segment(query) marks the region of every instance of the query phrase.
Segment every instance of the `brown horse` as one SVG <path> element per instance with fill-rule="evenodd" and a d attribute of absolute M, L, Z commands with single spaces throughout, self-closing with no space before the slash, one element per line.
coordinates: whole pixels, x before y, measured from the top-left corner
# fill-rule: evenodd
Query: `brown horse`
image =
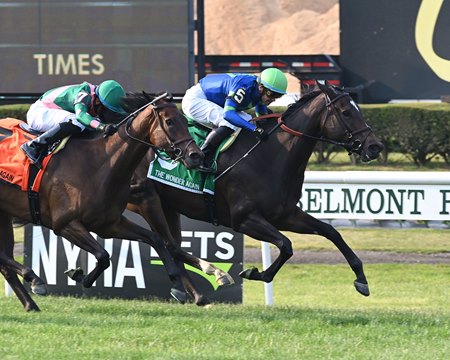
<path fill-rule="evenodd" d="M 94 255 L 97 260 L 96 267 L 86 276 L 81 269 L 71 270 L 67 272 L 70 277 L 85 287 L 90 287 L 103 271 L 110 266 L 109 255 L 89 233 L 93 232 L 104 238 L 118 238 L 142 241 L 153 246 L 160 256 L 173 283 L 172 295 L 181 302 L 186 297 L 177 265 L 158 235 L 135 224 L 122 215 L 126 206 L 132 175 L 149 148 L 160 149 L 168 153 L 174 159 L 180 160 L 189 168 L 198 166 L 204 156 L 189 134 L 184 118 L 175 105 L 165 96 L 151 98 L 145 94 L 130 94 L 124 100 L 125 105 L 136 110 L 129 118 L 126 124 L 122 120 L 117 133 L 105 139 L 99 135 L 81 137 L 70 140 L 63 151 L 54 155 L 45 171 L 39 192 L 41 219 L 42 224 L 84 250 Z M 0 270 L 22 303 L 26 310 L 40 310 L 17 277 L 20 274 L 31 286 L 33 293 L 46 294 L 46 284 L 31 270 L 13 260 L 14 241 L 13 236 L 12 217 L 32 222 L 27 193 L 9 185 L 0 182 L 0 229 L 2 236 L 0 243 Z"/>
<path fill-rule="evenodd" d="M 261 272 L 254 268 L 245 270 L 240 274 L 243 278 L 271 282 L 281 267 L 293 254 L 291 241 L 279 231 L 288 231 L 303 234 L 314 234 L 324 236 L 332 242 L 345 257 L 356 276 L 354 284 L 356 290 L 367 297 L 370 293 L 362 263 L 334 227 L 315 218 L 301 210 L 297 205 L 301 195 L 305 169 L 317 141 L 324 141 L 343 146 L 350 152 L 357 153 L 364 162 L 375 159 L 383 149 L 382 144 L 367 125 L 359 108 L 348 94 L 337 88 L 319 84 L 319 89 L 307 94 L 294 104 L 276 121 L 266 119 L 259 125 L 272 132 L 267 141 L 256 145 L 254 136 L 246 131 L 240 134 L 231 149 L 221 154 L 218 160 L 218 172 L 215 185 L 215 202 L 218 222 L 253 238 L 273 244 L 279 249 L 279 255 L 269 268 Z M 135 173 L 128 208 L 144 217 L 155 231 L 168 241 L 181 244 L 180 213 L 197 220 L 211 221 L 210 212 L 202 195 L 191 193 L 146 178 L 149 161 L 154 156 L 149 152 Z M 186 288 L 193 297 L 195 302 L 200 305 L 209 301 L 197 290 L 190 280 L 185 279 Z M 179 253 L 176 258 L 200 269 L 206 269 L 205 263 L 195 262 L 195 258 Z"/>

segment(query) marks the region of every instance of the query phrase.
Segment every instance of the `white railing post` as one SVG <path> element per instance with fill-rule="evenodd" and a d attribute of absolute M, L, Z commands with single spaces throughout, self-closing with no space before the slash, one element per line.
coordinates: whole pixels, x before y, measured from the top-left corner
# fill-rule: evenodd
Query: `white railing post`
<path fill-rule="evenodd" d="M 13 295 L 13 291 L 8 282 L 5 279 L 5 296 L 9 296 Z"/>
<path fill-rule="evenodd" d="M 262 260 L 263 271 L 264 270 L 266 270 L 272 263 L 271 258 L 270 247 L 269 243 L 265 242 L 261 242 Z M 264 283 L 265 295 L 265 304 L 269 306 L 273 305 L 273 283 L 271 282 L 269 283 Z"/>

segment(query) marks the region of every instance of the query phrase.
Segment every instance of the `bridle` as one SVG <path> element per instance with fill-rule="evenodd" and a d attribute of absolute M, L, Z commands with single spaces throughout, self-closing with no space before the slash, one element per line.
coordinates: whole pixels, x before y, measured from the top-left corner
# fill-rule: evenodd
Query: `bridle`
<path fill-rule="evenodd" d="M 170 159 L 177 161 L 185 157 L 188 146 L 194 141 L 191 136 L 187 136 L 184 138 L 174 141 L 164 127 L 163 120 L 159 112 L 166 107 L 177 108 L 177 106 L 170 102 L 154 105 L 158 101 L 168 97 L 168 93 L 164 93 L 130 114 L 118 123 L 115 127 L 121 126 L 126 121 L 125 133 L 129 138 L 145 145 L 153 149 L 158 157 L 164 158 L 168 158 L 161 153 L 165 153 L 170 155 Z M 169 144 L 169 148 L 160 148 L 149 142 L 138 138 L 134 136 L 130 133 L 130 128 L 133 121 L 141 111 L 152 105 L 152 113 L 165 135 L 167 143 Z M 187 143 L 184 147 L 180 147 L 179 144 Z"/>
<path fill-rule="evenodd" d="M 280 115 L 277 120 L 282 130 L 295 136 L 308 138 L 319 141 L 325 142 L 344 147 L 350 154 L 360 151 L 368 137 L 374 131 L 367 125 L 360 129 L 352 131 L 343 119 L 336 108 L 335 103 L 338 100 L 344 97 L 350 96 L 349 94 L 344 92 L 331 99 L 328 94 L 324 93 L 325 97 L 325 104 L 327 108 L 327 113 L 325 121 L 323 123 L 323 127 L 329 118 L 330 111 L 332 112 L 342 128 L 345 130 L 347 141 L 343 142 L 339 142 L 334 140 L 323 137 L 324 136 L 318 137 L 314 136 L 297 131 L 287 126 Z M 354 138 L 355 135 L 366 132 L 367 130 L 367 135 L 363 141 Z"/>

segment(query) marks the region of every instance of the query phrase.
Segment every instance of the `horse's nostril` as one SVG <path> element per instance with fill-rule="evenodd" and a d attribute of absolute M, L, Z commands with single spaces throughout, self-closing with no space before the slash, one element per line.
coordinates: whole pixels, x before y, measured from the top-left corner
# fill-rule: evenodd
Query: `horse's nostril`
<path fill-rule="evenodd" d="M 383 151 L 384 150 L 384 146 L 381 144 L 371 144 L 373 145 L 369 145 L 368 150 L 371 154 L 377 154 L 377 155 Z"/>
<path fill-rule="evenodd" d="M 196 161 L 201 161 L 204 157 L 204 156 L 203 152 L 190 152 L 189 155 L 190 158 Z"/>

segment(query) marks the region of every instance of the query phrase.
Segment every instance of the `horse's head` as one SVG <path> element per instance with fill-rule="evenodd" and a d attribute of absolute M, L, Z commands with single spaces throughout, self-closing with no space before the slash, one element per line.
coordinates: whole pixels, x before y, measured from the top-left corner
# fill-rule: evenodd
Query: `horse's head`
<path fill-rule="evenodd" d="M 173 160 L 180 161 L 188 168 L 193 168 L 198 166 L 202 162 L 204 154 L 193 140 L 188 131 L 187 121 L 177 107 L 166 94 L 153 98 L 146 93 L 138 94 L 128 94 L 124 101 L 124 108 L 130 112 L 130 104 L 136 104 L 136 98 L 143 109 L 137 107 L 141 112 L 135 117 L 145 117 L 143 123 L 149 125 L 147 128 L 146 140 L 139 139 L 127 131 L 127 135 L 134 139 L 145 143 L 157 152 L 163 151 L 169 155 Z M 129 118 L 127 125 L 128 130 L 134 117 Z"/>
<path fill-rule="evenodd" d="M 377 158 L 384 147 L 380 140 L 376 137 L 372 130 L 366 123 L 358 106 L 349 94 L 337 88 L 329 86 L 327 83 L 323 84 L 317 82 L 318 86 L 325 98 L 325 103 L 327 108 L 326 115 L 322 118 L 321 129 L 321 135 L 325 138 L 337 142 L 348 150 L 350 154 L 354 153 L 358 154 L 363 162 L 366 162 Z"/>

